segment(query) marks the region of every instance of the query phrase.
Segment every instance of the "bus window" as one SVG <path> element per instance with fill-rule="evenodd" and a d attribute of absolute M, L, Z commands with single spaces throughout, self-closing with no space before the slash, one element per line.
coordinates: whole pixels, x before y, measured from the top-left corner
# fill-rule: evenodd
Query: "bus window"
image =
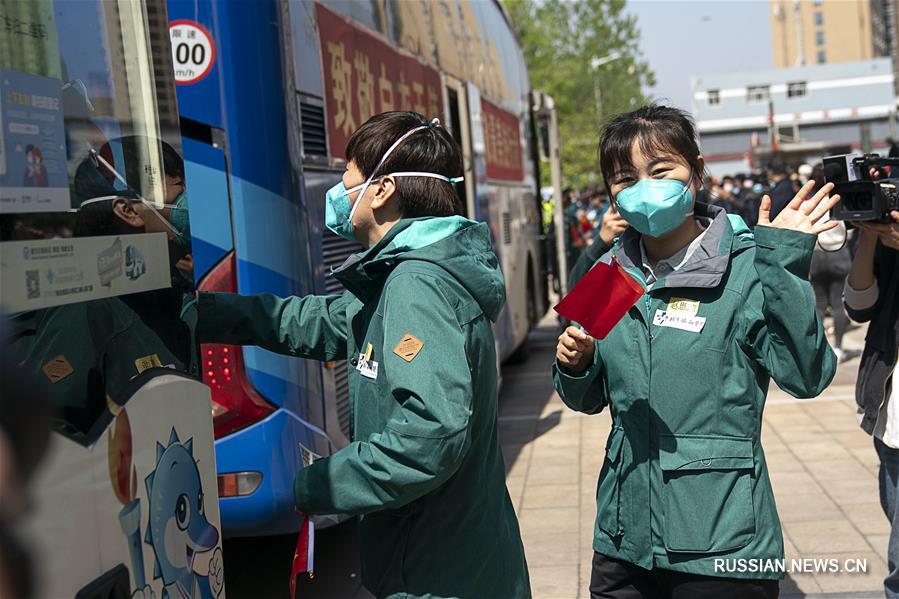
<path fill-rule="evenodd" d="M 329 8 L 342 15 L 358 22 L 380 33 L 386 33 L 386 29 L 385 25 L 386 21 L 383 9 L 383 2 L 376 0 L 331 0 L 328 4 Z"/>
<path fill-rule="evenodd" d="M 410 2 L 406 0 L 387 0 L 387 12 L 390 33 L 394 41 L 404 48 L 430 62 L 434 64 L 434 42 L 431 36 L 431 10 L 438 10 L 436 6 L 423 2 Z M 442 12 L 441 8 L 438 12 Z"/>
<path fill-rule="evenodd" d="M 9 52 L 0 53 L 0 123 L 5 123 L 0 138 L 0 250 L 2 254 L 0 307 L 8 314 L 14 352 L 56 402 L 59 416 L 58 431 L 86 445 L 104 430 L 111 417 L 111 407 L 141 372 L 159 366 L 194 373 L 197 367 L 190 326 L 192 307 L 185 299 L 193 286 L 189 217 L 176 102 L 170 60 L 165 2 L 130 2 L 43 0 L 37 2 L 4 4 L 6 16 L 22 26 L 0 33 Z"/>

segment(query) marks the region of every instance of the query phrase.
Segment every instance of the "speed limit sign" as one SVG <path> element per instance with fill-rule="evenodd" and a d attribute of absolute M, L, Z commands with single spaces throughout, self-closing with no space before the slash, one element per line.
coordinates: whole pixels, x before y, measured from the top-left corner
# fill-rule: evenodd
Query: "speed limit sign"
<path fill-rule="evenodd" d="M 201 24 L 188 20 L 177 20 L 170 23 L 169 27 L 175 79 L 177 84 L 184 85 L 195 83 L 205 77 L 211 69 L 215 59 L 215 47 L 210 33 Z"/>

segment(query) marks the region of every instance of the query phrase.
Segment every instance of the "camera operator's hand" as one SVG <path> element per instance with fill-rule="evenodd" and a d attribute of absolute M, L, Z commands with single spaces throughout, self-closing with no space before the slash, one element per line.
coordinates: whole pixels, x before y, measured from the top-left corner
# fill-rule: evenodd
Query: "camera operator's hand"
<path fill-rule="evenodd" d="M 855 223 L 857 227 L 872 234 L 876 234 L 882 244 L 885 246 L 895 250 L 899 250 L 899 211 L 892 211 L 890 215 L 894 222 L 892 223 L 881 223 L 859 222 Z"/>
<path fill-rule="evenodd" d="M 769 219 L 773 200 L 766 194 L 762 199 L 759 209 L 758 225 L 787 229 L 816 235 L 839 226 L 839 221 L 831 220 L 820 222 L 832 207 L 838 203 L 840 199 L 839 194 L 828 197 L 828 193 L 834 188 L 833 183 L 826 183 L 811 199 L 805 200 L 816 184 L 813 180 L 804 185 L 785 208 L 780 212 L 773 222 Z"/>
<path fill-rule="evenodd" d="M 611 246 L 615 238 L 619 236 L 628 228 L 629 224 L 619 213 L 614 206 L 610 206 L 603 215 L 599 237 L 606 246 Z"/>

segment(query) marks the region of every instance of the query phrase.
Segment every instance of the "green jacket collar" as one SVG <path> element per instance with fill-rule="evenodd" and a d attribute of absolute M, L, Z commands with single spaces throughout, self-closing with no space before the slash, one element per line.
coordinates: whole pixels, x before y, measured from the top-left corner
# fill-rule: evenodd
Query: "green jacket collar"
<path fill-rule="evenodd" d="M 367 250 L 349 257 L 345 263 L 331 273 L 343 286 L 364 303 L 375 297 L 394 268 L 402 261 L 413 260 L 433 263 L 455 278 L 474 298 L 488 317 L 495 322 L 505 302 L 505 283 L 493 250 L 488 225 L 459 217 L 425 217 L 400 220 L 378 243 Z"/>
<path fill-rule="evenodd" d="M 331 271 L 330 275 L 335 277 L 344 287 L 363 301 L 374 295 L 370 290 L 374 287 L 379 287 L 392 268 L 390 261 L 386 259 L 387 251 L 392 245 L 395 238 L 415 222 L 425 220 L 425 218 L 400 219 L 378 243 L 364 251 L 349 256 L 342 265 Z"/>

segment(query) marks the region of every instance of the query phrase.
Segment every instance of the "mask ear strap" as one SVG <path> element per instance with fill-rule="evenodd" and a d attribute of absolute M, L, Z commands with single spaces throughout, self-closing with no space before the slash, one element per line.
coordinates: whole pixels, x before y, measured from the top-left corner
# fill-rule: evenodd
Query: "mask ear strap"
<path fill-rule="evenodd" d="M 426 177 L 441 180 L 453 184 L 459 182 L 464 181 L 464 176 L 456 177 L 448 177 L 437 173 L 425 172 L 396 172 L 383 176 L 406 177 Z"/>
<path fill-rule="evenodd" d="M 352 218 L 356 210 L 360 204 L 363 198 L 365 193 L 373 180 L 375 175 L 380 167 L 400 143 L 411 135 L 420 130 L 427 129 L 429 125 L 420 125 L 408 131 L 395 141 L 388 149 L 377 164 L 369 177 L 366 181 L 359 196 L 353 205 L 348 219 L 352 222 Z"/>

